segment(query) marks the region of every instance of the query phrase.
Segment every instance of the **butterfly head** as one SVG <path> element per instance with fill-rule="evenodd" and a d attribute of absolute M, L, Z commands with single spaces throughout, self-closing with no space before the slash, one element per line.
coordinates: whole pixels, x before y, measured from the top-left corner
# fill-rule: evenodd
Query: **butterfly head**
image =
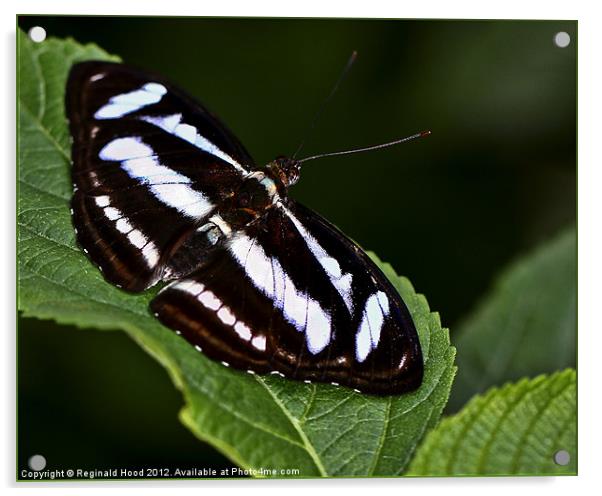
<path fill-rule="evenodd" d="M 301 165 L 299 161 L 288 157 L 281 156 L 276 158 L 275 160 L 269 163 L 267 167 L 282 183 L 287 188 L 297 183 L 300 176 L 300 167 Z"/>

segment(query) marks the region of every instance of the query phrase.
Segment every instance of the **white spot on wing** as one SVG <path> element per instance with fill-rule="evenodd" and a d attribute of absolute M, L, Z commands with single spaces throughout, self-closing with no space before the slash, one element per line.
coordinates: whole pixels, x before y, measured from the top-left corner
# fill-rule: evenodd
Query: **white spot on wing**
<path fill-rule="evenodd" d="M 330 341 L 331 333 L 331 322 L 329 314 L 314 300 L 307 294 L 297 289 L 293 281 L 286 273 L 277 259 L 268 257 L 260 245 L 244 234 L 240 234 L 233 239 L 230 244 L 230 251 L 255 286 L 274 302 L 275 307 L 281 310 L 285 318 L 289 322 L 300 332 L 305 332 L 307 344 L 309 351 L 315 354 L 323 350 Z"/>
<path fill-rule="evenodd" d="M 152 242 L 148 242 L 148 243 L 143 249 L 142 253 L 151 268 L 156 266 L 160 258 L 159 253 L 155 246 Z"/>
<path fill-rule="evenodd" d="M 404 354 L 401 359 L 399 364 L 398 365 L 398 369 L 401 370 L 404 366 L 407 359 L 407 355 L 405 354 Z"/>
<path fill-rule="evenodd" d="M 147 244 L 148 240 L 143 234 L 143 233 L 138 230 L 134 229 L 136 230 L 132 230 L 128 235 L 128 238 L 132 244 L 138 248 L 142 248 Z"/>
<path fill-rule="evenodd" d="M 100 108 L 94 115 L 95 118 L 101 120 L 118 118 L 133 112 L 139 109 L 141 105 L 135 104 L 126 104 L 110 103 Z"/>
<path fill-rule="evenodd" d="M 151 269 L 155 267 L 160 258 L 159 253 L 154 243 L 147 238 L 144 233 L 139 230 L 134 228 L 128 220 L 119 209 L 107 206 L 103 208 L 104 215 L 110 220 L 115 222 L 115 228 L 121 233 L 127 236 L 128 241 L 137 248 L 142 250 L 142 255 Z M 95 198 L 96 204 L 100 207 L 109 203 L 109 196 L 99 196 Z"/>
<path fill-rule="evenodd" d="M 152 185 L 166 183 L 182 183 L 187 184 L 191 183 L 190 179 L 165 166 L 161 165 L 154 156 L 126 160 L 122 162 L 121 167 L 129 176 L 140 180 L 141 183 Z"/>
<path fill-rule="evenodd" d="M 112 207 L 108 207 L 104 208 L 104 213 L 106 217 L 110 220 L 116 220 L 122 217 L 122 213 L 117 209 Z"/>
<path fill-rule="evenodd" d="M 247 172 L 241 164 L 220 149 L 214 144 L 206 138 L 200 135 L 195 127 L 191 125 L 182 122 L 182 115 L 181 113 L 164 116 L 142 116 L 141 119 L 160 128 L 173 135 L 185 140 L 198 148 L 219 158 L 230 164 L 242 173 L 247 174 Z"/>
<path fill-rule="evenodd" d="M 143 89 L 149 92 L 154 93 L 160 96 L 166 95 L 167 91 L 167 90 L 162 84 L 151 82 L 144 84 Z"/>
<path fill-rule="evenodd" d="M 118 118 L 138 110 L 146 106 L 159 102 L 163 96 L 167 91 L 163 85 L 156 83 L 147 83 L 139 89 L 126 93 L 114 96 L 109 99 L 108 103 L 99 108 L 94 115 L 95 118 L 100 120 Z"/>
<path fill-rule="evenodd" d="M 241 339 L 248 341 L 252 338 L 252 334 L 249 327 L 245 324 L 239 321 L 234 325 L 234 329 Z"/>
<path fill-rule="evenodd" d="M 128 220 L 124 218 L 119 218 L 121 219 L 118 219 L 115 225 L 118 231 L 119 231 L 124 234 L 128 233 L 134 229 L 132 225 L 128 222 Z"/>
<path fill-rule="evenodd" d="M 284 293 L 279 303 L 281 304 L 284 314 L 288 321 L 294 324 L 297 329 L 301 331 L 306 328 L 309 301 L 309 296 L 297 290 L 291 279 L 286 275 L 284 275 Z M 284 274 L 284 272 L 281 268 L 281 273 Z"/>
<path fill-rule="evenodd" d="M 214 206 L 203 193 L 194 189 L 189 185 L 193 182 L 188 177 L 160 164 L 151 147 L 143 142 L 137 137 L 129 137 L 125 138 L 118 138 L 110 142 L 101 149 L 99 156 L 102 160 L 113 161 L 120 161 L 122 169 L 132 178 L 138 180 L 140 184 L 146 185 L 154 196 L 164 204 L 177 210 L 187 216 L 196 219 L 204 217 L 213 210 Z"/>
<path fill-rule="evenodd" d="M 388 298 L 384 292 L 380 291 L 376 293 L 377 299 L 381 307 L 381 308 L 386 316 L 389 312 L 389 302 Z"/>
<path fill-rule="evenodd" d="M 278 204 L 290 219 L 312 253 L 323 268 L 333 285 L 344 301 L 351 315 L 353 314 L 352 274 L 348 273 L 343 275 L 338 261 L 329 255 L 314 237 L 308 232 L 300 221 L 294 216 L 292 212 L 281 203 Z"/>
<path fill-rule="evenodd" d="M 371 344 L 370 329 L 366 318 L 363 316 L 360 326 L 359 330 L 356 335 L 356 349 L 355 351 L 356 357 L 359 362 L 363 362 L 371 351 Z"/>
<path fill-rule="evenodd" d="M 356 357 L 359 362 L 363 362 L 371 351 L 377 347 L 379 342 L 384 319 L 389 314 L 389 300 L 384 292 L 380 291 L 371 295 L 367 300 L 362 316 L 360 327 L 356 335 Z"/>
<path fill-rule="evenodd" d="M 265 351 L 266 347 L 266 337 L 263 335 L 259 335 L 255 337 L 251 340 L 251 344 L 257 349 L 261 351 Z"/>
<path fill-rule="evenodd" d="M 222 304 L 221 300 L 216 297 L 213 292 L 207 290 L 202 293 L 198 296 L 199 301 L 206 307 L 212 310 L 218 310 Z"/>
<path fill-rule="evenodd" d="M 330 276 L 339 279 L 342 275 L 341 269 L 337 260 L 331 257 L 323 257 L 320 262 L 323 267 Z"/>
<path fill-rule="evenodd" d="M 193 280 L 184 280 L 175 282 L 172 286 L 172 289 L 174 289 L 185 292 L 195 297 L 204 291 L 205 287 L 204 285 Z"/>
<path fill-rule="evenodd" d="M 126 137 L 122 138 L 116 138 L 105 145 L 99 152 L 99 158 L 106 161 L 120 161 L 144 157 L 152 156 L 154 153 L 152 148 L 137 137 Z"/>
<path fill-rule="evenodd" d="M 307 315 L 306 332 L 308 349 L 311 353 L 316 354 L 320 352 L 329 344 L 331 335 L 330 326 L 330 320 L 317 302 L 311 299 L 310 300 L 307 309 Z"/>
<path fill-rule="evenodd" d="M 236 320 L 234 316 L 228 307 L 224 306 L 223 305 L 217 313 L 218 318 L 226 325 L 231 326 L 236 322 Z"/>
<path fill-rule="evenodd" d="M 379 303 L 376 293 L 368 298 L 364 312 L 364 314 L 367 318 L 370 329 L 373 348 L 377 345 L 380 339 L 380 334 L 382 326 L 384 322 L 384 316 Z"/>
<path fill-rule="evenodd" d="M 176 127 L 180 124 L 182 117 L 182 113 L 170 115 L 164 117 L 144 116 L 140 119 L 161 128 L 166 131 L 170 134 L 175 134 Z"/>
<path fill-rule="evenodd" d="M 161 184 L 150 186 L 151 190 L 161 202 L 176 209 L 187 216 L 198 219 L 204 217 L 212 211 L 214 206 L 207 198 L 204 194 L 184 184 Z"/>
<path fill-rule="evenodd" d="M 103 195 L 95 197 L 95 202 L 97 206 L 103 208 L 109 205 L 110 204 L 110 200 L 109 196 Z"/>
<path fill-rule="evenodd" d="M 196 136 L 196 127 L 186 124 L 178 124 L 174 130 L 175 135 L 185 140 L 192 144 L 194 144 Z"/>

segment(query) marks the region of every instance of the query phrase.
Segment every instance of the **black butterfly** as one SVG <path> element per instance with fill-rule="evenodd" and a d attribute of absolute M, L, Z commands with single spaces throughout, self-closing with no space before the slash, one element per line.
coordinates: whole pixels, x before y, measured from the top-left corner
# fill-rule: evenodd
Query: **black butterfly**
<path fill-rule="evenodd" d="M 423 365 L 419 340 L 410 313 L 394 287 L 361 249 L 326 220 L 288 197 L 288 188 L 299 180 L 300 162 L 282 157 L 259 169 L 241 143 L 216 117 L 192 98 L 159 77 L 119 64 L 87 61 L 73 66 L 67 83 L 66 108 L 74 143 L 72 148 L 74 191 L 72 213 L 78 241 L 109 282 L 127 291 L 140 292 L 161 281 L 173 280 L 150 303 L 155 316 L 212 359 L 251 373 L 274 373 L 298 380 L 326 382 L 348 386 L 372 394 L 396 394 L 416 389 L 422 383 Z"/>

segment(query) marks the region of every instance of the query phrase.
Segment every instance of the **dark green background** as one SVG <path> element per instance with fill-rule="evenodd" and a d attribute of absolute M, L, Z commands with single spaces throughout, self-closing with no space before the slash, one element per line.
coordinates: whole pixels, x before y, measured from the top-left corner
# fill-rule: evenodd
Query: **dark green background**
<path fill-rule="evenodd" d="M 382 151 L 308 162 L 291 195 L 321 213 L 366 248 L 374 251 L 413 283 L 452 330 L 487 289 L 503 265 L 576 220 L 576 21 L 452 21 L 207 19 L 19 17 L 19 27 L 44 26 L 50 36 L 71 36 L 81 42 L 94 42 L 134 65 L 161 73 L 196 96 L 225 121 L 260 164 L 295 150 L 314 114 L 354 49 L 360 54 L 354 68 L 323 115 L 301 156 L 373 144 L 426 129 L 433 131 L 430 138 Z M 123 334 L 73 329 L 22 318 L 19 330 L 19 466 L 24 467 L 29 456 L 39 452 L 49 459 L 49 468 L 84 468 L 162 466 L 228 466 L 229 462 L 193 437 L 176 419 L 182 400 L 163 370 Z M 567 31 L 573 40 L 569 48 L 558 48 L 552 41 L 557 31 Z"/>

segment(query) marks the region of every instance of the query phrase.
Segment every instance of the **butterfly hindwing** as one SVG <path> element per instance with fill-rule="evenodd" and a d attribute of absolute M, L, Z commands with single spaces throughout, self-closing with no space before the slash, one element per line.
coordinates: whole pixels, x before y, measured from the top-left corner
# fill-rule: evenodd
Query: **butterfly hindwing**
<path fill-rule="evenodd" d="M 421 383 L 423 370 L 419 341 L 409 311 L 394 288 L 374 263 L 350 240 L 317 214 L 289 200 L 278 204 L 257 222 L 230 236 L 200 269 L 163 289 L 150 306 L 163 323 L 183 334 L 185 338 L 209 356 L 237 368 L 259 373 L 274 371 L 295 379 L 343 384 L 370 393 L 391 394 L 415 389 Z"/>
<path fill-rule="evenodd" d="M 73 217 L 79 243 L 112 283 L 133 291 L 144 290 L 159 280 L 184 274 L 195 266 L 179 263 L 177 269 L 170 270 L 169 262 L 180 247 L 193 240 L 200 252 L 206 248 L 202 236 L 195 238 L 196 231 L 224 200 L 233 195 L 245 174 L 253 167 L 252 159 L 232 133 L 201 105 L 160 78 L 122 65 L 102 62 L 84 62 L 73 67 L 68 80 L 66 105 L 73 142 L 72 155 L 75 192 L 72 203 Z"/>

